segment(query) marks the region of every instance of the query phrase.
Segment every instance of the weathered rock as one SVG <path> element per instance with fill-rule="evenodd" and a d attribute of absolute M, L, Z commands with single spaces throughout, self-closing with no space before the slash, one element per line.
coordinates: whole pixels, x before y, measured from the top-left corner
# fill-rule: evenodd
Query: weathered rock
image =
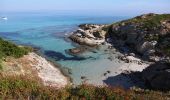
<path fill-rule="evenodd" d="M 77 48 L 73 48 L 68 50 L 70 54 L 76 55 L 74 54 L 80 54 L 86 51 L 88 49 L 84 47 L 79 47 Z"/>
<path fill-rule="evenodd" d="M 170 90 L 170 63 L 162 62 L 158 62 L 156 63 L 152 65 L 151 65 L 142 72 L 142 77 L 144 80 L 147 86 L 149 86 L 151 88 L 158 90 L 165 90 L 163 91 L 168 90 Z"/>
<path fill-rule="evenodd" d="M 82 45 L 93 46 L 99 45 L 104 43 L 105 41 L 105 36 L 106 32 L 103 30 L 101 29 L 105 26 L 102 25 L 89 24 L 85 24 L 78 26 L 81 28 L 77 30 L 78 31 L 73 32 L 73 34 L 68 37 L 73 41 Z"/>
<path fill-rule="evenodd" d="M 96 37 L 101 38 L 105 38 L 106 32 L 107 31 L 102 30 L 98 30 L 94 32 L 93 31 L 93 35 Z"/>
<path fill-rule="evenodd" d="M 80 28 L 84 30 L 89 30 L 93 29 L 98 28 L 103 25 L 91 24 L 82 24 L 78 26 L 80 27 Z"/>
<path fill-rule="evenodd" d="M 156 56 L 149 56 L 148 60 L 151 62 L 157 62 L 161 60 L 160 57 Z"/>
<path fill-rule="evenodd" d="M 130 53 L 129 56 L 131 56 L 135 57 L 135 53 Z"/>
<path fill-rule="evenodd" d="M 69 37 L 69 38 L 73 41 L 81 45 L 94 46 L 98 45 L 97 44 L 93 42 L 87 40 L 87 38 L 82 38 L 77 36 L 77 35 L 74 34 Z"/>
<path fill-rule="evenodd" d="M 141 60 L 136 58 L 133 56 L 129 56 L 123 55 L 125 56 L 118 56 L 118 60 L 119 59 L 125 62 L 126 63 L 131 63 L 129 62 L 133 63 L 142 64 L 142 61 Z"/>
<path fill-rule="evenodd" d="M 145 41 L 147 42 L 139 43 L 137 46 L 137 51 L 142 54 L 146 53 L 146 52 L 155 48 L 155 43 L 153 42 Z"/>

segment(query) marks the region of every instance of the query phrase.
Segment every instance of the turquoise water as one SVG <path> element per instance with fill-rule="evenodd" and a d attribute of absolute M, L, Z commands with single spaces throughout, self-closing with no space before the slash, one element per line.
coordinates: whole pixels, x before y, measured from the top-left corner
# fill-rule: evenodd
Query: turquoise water
<path fill-rule="evenodd" d="M 73 83 L 77 84 L 81 83 L 81 76 L 85 76 L 92 82 L 90 83 L 95 83 L 96 79 L 102 76 L 103 72 L 108 70 L 111 66 L 116 65 L 118 66 L 118 62 L 115 60 L 114 62 L 107 59 L 110 54 L 108 54 L 101 48 L 100 50 L 96 50 L 97 53 L 89 52 L 87 52 L 80 56 L 72 56 L 65 53 L 65 50 L 69 49 L 74 47 L 73 43 L 71 42 L 67 39 L 67 35 L 78 28 L 77 26 L 80 24 L 86 23 L 103 24 L 108 24 L 124 19 L 128 18 L 126 17 L 107 16 L 97 15 L 89 15 L 77 14 L 45 13 L 8 13 L 4 15 L 8 17 L 8 21 L 2 20 L 0 20 L 0 36 L 6 39 L 14 42 L 18 44 L 22 44 L 35 46 L 41 48 L 42 53 L 47 57 L 54 61 L 58 63 L 63 67 L 65 67 L 71 69 L 71 73 L 73 73 L 69 75 L 73 78 Z"/>

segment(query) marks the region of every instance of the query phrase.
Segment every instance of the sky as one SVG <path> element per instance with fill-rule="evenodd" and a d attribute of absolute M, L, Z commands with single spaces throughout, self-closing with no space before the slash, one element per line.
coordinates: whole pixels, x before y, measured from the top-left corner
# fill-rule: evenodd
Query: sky
<path fill-rule="evenodd" d="M 15 12 L 42 11 L 72 11 L 89 12 L 100 13 L 115 14 L 122 15 L 126 14 L 126 15 L 146 13 L 152 12 L 155 13 L 170 13 L 170 0 L 0 0 L 0 12 Z"/>

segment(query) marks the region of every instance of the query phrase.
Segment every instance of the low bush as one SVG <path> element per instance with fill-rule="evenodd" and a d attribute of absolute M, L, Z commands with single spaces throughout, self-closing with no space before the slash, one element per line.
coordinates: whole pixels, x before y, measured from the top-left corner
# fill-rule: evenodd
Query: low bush
<path fill-rule="evenodd" d="M 0 39 L 0 59 L 7 56 L 11 56 L 17 58 L 22 57 L 24 55 L 29 54 L 27 53 L 31 51 L 31 48 L 27 47 L 20 47 L 10 42 L 6 41 L 1 38 Z"/>
<path fill-rule="evenodd" d="M 148 90 L 125 90 L 122 88 L 118 87 L 112 88 L 114 87 L 98 87 L 90 85 L 84 84 L 75 87 L 71 86 L 61 89 L 57 89 L 50 87 L 43 86 L 43 85 L 35 80 L 28 78 L 28 76 L 11 77 L 7 77 L 1 76 L 0 79 L 0 99 L 14 99 L 26 100 L 24 99 L 31 100 L 146 100 L 144 99 L 151 100 L 158 100 L 167 99 L 168 97 L 168 93 L 157 92 Z"/>

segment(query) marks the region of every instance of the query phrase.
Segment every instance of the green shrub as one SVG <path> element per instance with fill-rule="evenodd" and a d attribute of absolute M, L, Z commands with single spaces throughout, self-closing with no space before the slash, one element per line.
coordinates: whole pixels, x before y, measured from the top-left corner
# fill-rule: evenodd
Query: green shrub
<path fill-rule="evenodd" d="M 27 47 L 20 47 L 10 42 L 4 40 L 0 38 L 0 56 L 1 60 L 3 57 L 10 56 L 17 58 L 22 57 L 24 55 L 28 54 L 29 51 L 30 53 L 31 49 Z"/>
<path fill-rule="evenodd" d="M 3 67 L 0 62 L 0 71 L 3 70 Z"/>

